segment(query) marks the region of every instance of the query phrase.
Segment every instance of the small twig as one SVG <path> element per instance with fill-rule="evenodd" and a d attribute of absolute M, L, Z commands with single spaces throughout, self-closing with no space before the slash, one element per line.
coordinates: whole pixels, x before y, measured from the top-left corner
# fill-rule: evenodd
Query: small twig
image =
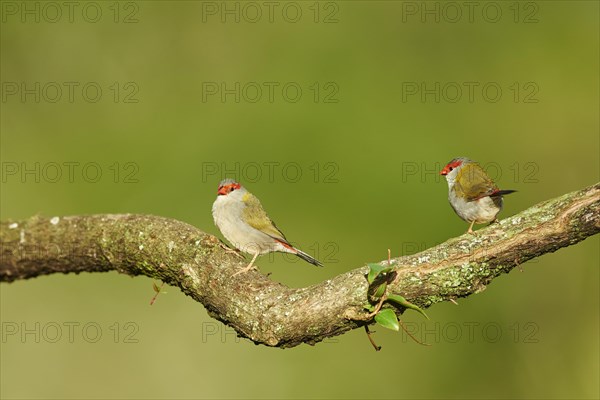
<path fill-rule="evenodd" d="M 164 285 L 164 281 L 163 281 L 160 286 L 159 288 L 158 286 L 158 291 L 156 291 L 156 286 L 153 282 L 153 284 L 155 288 L 155 294 L 152 298 L 150 302 L 151 307 L 152 306 L 156 300 L 158 296 L 161 292 L 162 288 Z"/>
<path fill-rule="evenodd" d="M 372 318 L 381 310 L 383 303 L 387 300 L 387 296 L 384 294 L 380 299 L 376 306 L 375 310 L 363 318 L 366 320 L 368 320 Z"/>
<path fill-rule="evenodd" d="M 368 325 L 365 325 L 365 330 L 368 338 L 372 346 L 374 347 L 375 351 L 380 351 L 382 347 L 377 345 L 376 344 L 373 339 L 371 335 L 371 333 L 375 333 L 374 331 L 372 332 L 369 330 Z"/>
<path fill-rule="evenodd" d="M 38 216 L 20 220 L 0 221 L 0 282 L 11 282 L 52 274 L 114 271 L 132 276 L 145 275 L 181 289 L 184 294 L 206 306 L 211 315 L 231 326 L 239 335 L 256 343 L 274 347 L 293 347 L 305 343 L 315 343 L 365 325 L 371 321 L 355 321 L 370 312 L 363 310 L 370 286 L 363 276 L 366 270 L 363 262 L 358 269 L 343 268 L 346 272 L 309 287 L 292 288 L 271 280 L 260 274 L 251 274 L 246 283 L 229 277 L 243 265 L 242 256 L 222 257 L 227 253 L 217 238 L 181 221 L 155 216 L 127 214 L 105 214 L 101 215 L 66 216 L 49 218 Z M 417 254 L 387 260 L 392 264 L 394 282 L 387 286 L 388 295 L 400 295 L 410 302 L 428 307 L 448 298 L 467 297 L 482 290 L 498 277 L 512 270 L 515 265 L 575 244 L 600 232 L 600 184 L 595 184 L 533 206 L 505 220 L 500 227 L 482 228 L 476 238 L 464 236 L 454 238 Z M 465 262 L 477 273 L 465 273 Z M 470 249 L 470 256 L 464 253 L 465 245 Z M 165 268 L 157 268 L 162 261 Z M 262 295 L 257 299 L 257 289 Z"/>

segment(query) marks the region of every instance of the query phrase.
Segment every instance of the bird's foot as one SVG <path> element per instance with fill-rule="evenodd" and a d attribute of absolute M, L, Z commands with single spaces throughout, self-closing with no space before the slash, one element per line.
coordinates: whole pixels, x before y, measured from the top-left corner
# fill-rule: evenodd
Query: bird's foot
<path fill-rule="evenodd" d="M 232 275 L 231 277 L 235 277 L 236 276 L 247 272 L 251 270 L 257 270 L 258 268 L 252 263 L 249 264 L 249 265 L 241 269 Z"/>
<path fill-rule="evenodd" d="M 473 230 L 474 220 L 470 225 L 467 231 L 468 234 L 475 235 L 475 232 Z"/>
<path fill-rule="evenodd" d="M 253 257 L 250 263 L 244 268 L 240 270 L 231 276 L 233 277 L 240 274 L 245 273 L 253 269 L 257 269 L 254 265 L 254 263 L 259 254 L 257 252 Z"/>
<path fill-rule="evenodd" d="M 227 253 L 236 255 L 237 256 L 243 259 L 245 259 L 245 258 L 241 253 L 239 250 L 230 248 L 228 246 L 221 242 L 219 242 L 220 247 Z"/>

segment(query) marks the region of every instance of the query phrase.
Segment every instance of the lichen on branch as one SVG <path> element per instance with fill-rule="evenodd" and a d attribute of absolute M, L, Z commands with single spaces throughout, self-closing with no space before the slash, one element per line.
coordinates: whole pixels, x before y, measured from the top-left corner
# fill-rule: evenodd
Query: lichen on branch
<path fill-rule="evenodd" d="M 360 267 L 310 287 L 293 289 L 273 281 L 255 270 L 232 278 L 234 273 L 247 263 L 215 237 L 183 222 L 155 216 L 125 214 L 58 217 L 50 218 L 35 216 L 25 220 L 0 222 L 0 282 L 10 282 L 55 273 L 105 272 L 114 271 L 130 275 L 144 275 L 178 287 L 187 295 L 204 305 L 211 316 L 231 326 L 243 337 L 267 346 L 292 347 L 304 343 L 312 344 L 373 322 L 373 316 L 365 307 L 368 287 L 366 266 Z M 416 254 L 392 259 L 396 279 L 388 285 L 386 294 L 399 296 L 422 308 L 444 301 L 466 296 L 483 290 L 494 278 L 528 260 L 576 243 L 600 232 L 600 183 L 536 205 L 499 223 L 477 231 L 476 235 L 463 235 Z"/>

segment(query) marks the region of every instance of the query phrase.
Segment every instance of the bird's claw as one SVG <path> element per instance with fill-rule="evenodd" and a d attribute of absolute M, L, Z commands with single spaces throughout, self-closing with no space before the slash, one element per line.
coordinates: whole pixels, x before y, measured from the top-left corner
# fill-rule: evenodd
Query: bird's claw
<path fill-rule="evenodd" d="M 257 268 L 255 265 L 251 264 L 248 265 L 235 273 L 231 276 L 232 278 L 236 276 L 247 272 L 251 270 L 257 270 Z"/>
<path fill-rule="evenodd" d="M 474 220 L 470 225 L 467 232 L 468 234 L 475 235 L 475 232 L 473 230 Z"/>
<path fill-rule="evenodd" d="M 221 242 L 219 242 L 220 247 L 227 253 L 236 255 L 237 256 L 242 259 L 246 259 L 245 258 L 241 253 L 239 250 L 230 248 L 228 246 Z"/>

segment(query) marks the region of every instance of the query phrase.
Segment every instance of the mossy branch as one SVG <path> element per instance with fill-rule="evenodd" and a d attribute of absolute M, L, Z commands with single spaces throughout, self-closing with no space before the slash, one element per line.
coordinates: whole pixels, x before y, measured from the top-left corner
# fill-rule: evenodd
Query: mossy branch
<path fill-rule="evenodd" d="M 289 288 L 255 271 L 232 277 L 246 262 L 229 250 L 217 238 L 183 222 L 160 217 L 143 215 L 94 215 L 46 218 L 37 216 L 23 221 L 0 222 L 0 282 L 9 282 L 55 273 L 103 272 L 115 270 L 128 275 L 145 275 L 179 287 L 183 292 L 204 305 L 213 317 L 233 327 L 240 335 L 260 344 L 281 347 L 292 347 L 304 343 L 313 344 L 327 338 L 373 322 L 372 317 L 364 308 L 367 297 L 367 267 L 358 268 L 311 287 L 296 289 Z M 600 231 L 600 183 L 586 188 L 539 204 L 489 227 L 479 230 L 475 236 L 463 235 L 417 254 L 393 259 L 397 274 L 395 281 L 388 286 L 388 293 L 398 295 L 423 308 L 439 302 L 469 295 L 483 290 L 494 278 L 528 260 L 576 243 Z"/>

